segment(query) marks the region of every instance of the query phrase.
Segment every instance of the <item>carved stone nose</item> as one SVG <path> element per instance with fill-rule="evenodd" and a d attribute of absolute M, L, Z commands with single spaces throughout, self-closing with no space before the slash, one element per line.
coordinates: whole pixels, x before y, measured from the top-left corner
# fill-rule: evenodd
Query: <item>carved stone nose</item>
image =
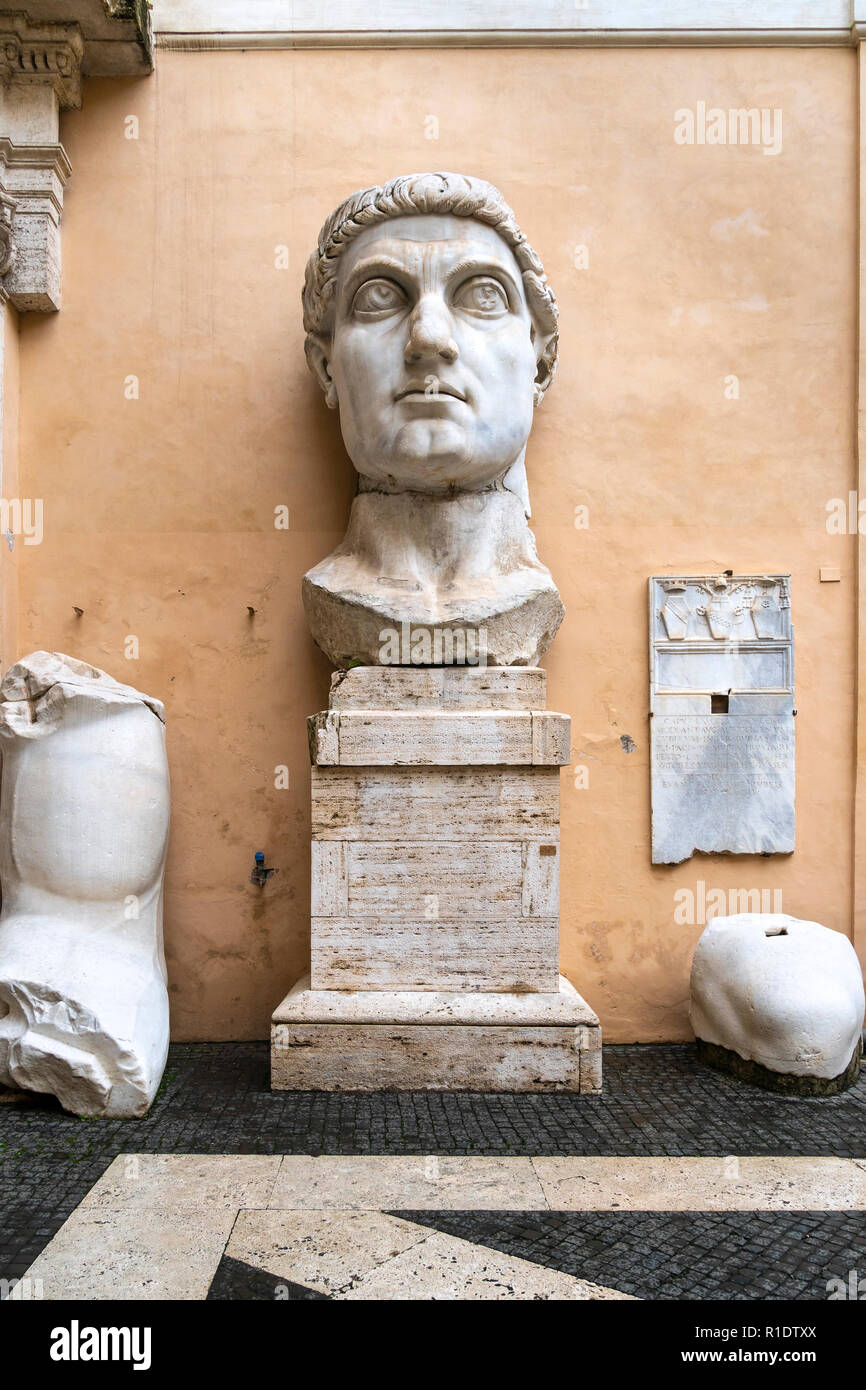
<path fill-rule="evenodd" d="M 412 363 L 431 357 L 438 357 L 448 362 L 454 362 L 460 353 L 452 335 L 450 318 L 444 307 L 425 297 L 418 305 L 410 321 L 410 332 L 404 356 L 407 363 Z"/>

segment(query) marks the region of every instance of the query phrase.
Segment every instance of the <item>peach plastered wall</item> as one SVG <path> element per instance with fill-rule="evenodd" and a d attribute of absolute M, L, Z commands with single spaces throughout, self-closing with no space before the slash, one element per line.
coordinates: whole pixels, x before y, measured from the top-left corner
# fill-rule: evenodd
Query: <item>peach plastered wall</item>
<path fill-rule="evenodd" d="M 541 256 L 562 308 L 560 372 L 536 420 L 528 458 L 535 536 L 566 602 L 567 618 L 547 658 L 550 707 L 572 715 L 574 769 L 562 772 L 562 969 L 600 1014 L 608 1040 L 687 1039 L 688 962 L 702 924 L 675 921 L 675 892 L 682 889 L 777 889 L 786 911 L 850 932 L 854 713 L 854 537 L 828 535 L 826 504 L 853 488 L 856 273 L 856 56 L 849 50 L 724 49 L 160 52 L 151 79 L 87 81 L 82 111 L 64 115 L 62 137 L 74 166 L 63 213 L 64 306 L 57 316 L 28 315 L 21 323 L 20 492 L 44 502 L 44 541 L 19 553 L 18 650 L 64 649 L 165 700 L 174 794 L 165 922 L 175 1038 L 264 1038 L 270 1011 L 308 964 L 309 777 L 304 716 L 326 705 L 329 665 L 308 639 L 300 599 L 300 576 L 341 538 L 355 481 L 338 430 L 304 364 L 299 298 L 304 263 L 323 219 L 350 190 L 404 172 L 438 167 L 478 173 L 500 185 Z M 798 848 L 790 858 L 702 857 L 672 869 L 650 865 L 646 581 L 651 572 L 791 571 L 797 666 Z M 706 105 L 781 110 L 782 150 L 675 143 L 675 112 Z M 257 849 L 277 871 L 262 890 L 247 881 Z M 820 583 L 820 566 L 840 566 L 841 582 Z M 274 527 L 279 506 L 289 507 L 289 530 Z"/>

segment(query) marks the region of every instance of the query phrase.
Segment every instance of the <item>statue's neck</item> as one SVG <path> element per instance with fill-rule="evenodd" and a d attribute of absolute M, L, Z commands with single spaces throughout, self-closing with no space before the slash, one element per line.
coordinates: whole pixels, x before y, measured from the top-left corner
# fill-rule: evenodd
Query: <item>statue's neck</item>
<path fill-rule="evenodd" d="M 408 573 L 424 583 L 475 577 L 487 579 L 525 567 L 540 568 L 534 541 L 518 496 L 501 486 L 474 493 L 463 492 L 447 497 L 405 492 L 361 491 L 354 500 L 347 532 L 338 553 L 356 555 L 369 570 L 381 576 L 403 576 Z"/>

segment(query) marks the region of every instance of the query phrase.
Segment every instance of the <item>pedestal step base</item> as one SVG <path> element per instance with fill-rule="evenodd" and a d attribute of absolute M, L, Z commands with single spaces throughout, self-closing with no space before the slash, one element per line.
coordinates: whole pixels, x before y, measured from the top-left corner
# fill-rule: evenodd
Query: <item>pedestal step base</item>
<path fill-rule="evenodd" d="M 598 1018 L 567 980 L 560 976 L 559 992 L 527 994 L 312 990 L 308 977 L 298 982 L 273 1015 L 271 1035 L 271 1089 L 339 1091 L 462 1090 L 504 1092 L 563 1091 L 597 1094 L 601 1092 L 601 1031 Z"/>

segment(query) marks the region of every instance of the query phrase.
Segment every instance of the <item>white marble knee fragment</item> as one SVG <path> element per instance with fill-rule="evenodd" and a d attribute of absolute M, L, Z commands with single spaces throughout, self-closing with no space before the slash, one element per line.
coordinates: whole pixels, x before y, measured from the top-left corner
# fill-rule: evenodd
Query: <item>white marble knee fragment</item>
<path fill-rule="evenodd" d="M 59 653 L 36 652 L 11 667 L 0 685 L 0 885 L 0 1084 L 55 1094 L 66 1109 L 84 1115 L 135 1116 L 147 1113 L 161 1078 L 167 1056 L 169 1011 L 162 937 L 162 888 L 169 826 L 170 794 L 162 704 L 83 662 Z"/>
<path fill-rule="evenodd" d="M 857 1047 L 864 1016 L 864 980 L 855 950 L 846 936 L 817 923 L 782 914 L 741 914 L 711 919 L 701 936 L 694 953 L 691 975 L 691 1022 L 698 1039 L 726 1048 L 777 1073 L 833 1079 L 845 1072 Z"/>

